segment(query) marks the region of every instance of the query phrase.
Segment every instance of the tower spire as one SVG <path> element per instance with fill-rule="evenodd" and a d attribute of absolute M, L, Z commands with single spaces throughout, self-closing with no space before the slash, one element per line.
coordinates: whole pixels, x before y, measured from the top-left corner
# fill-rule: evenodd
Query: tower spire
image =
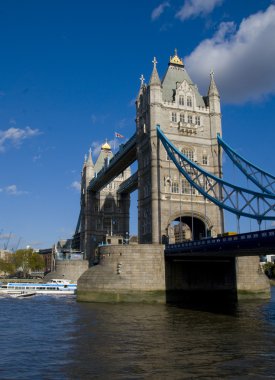
<path fill-rule="evenodd" d="M 213 69 L 211 69 L 210 74 L 210 83 L 208 92 L 208 96 L 215 95 L 219 97 L 219 92 L 216 85 L 214 78 L 214 73 Z"/>
<path fill-rule="evenodd" d="M 92 158 L 92 152 L 91 148 L 89 148 L 89 152 L 88 159 L 87 158 L 86 163 L 87 167 L 88 165 L 90 166 L 94 166 L 94 164 Z"/>
<path fill-rule="evenodd" d="M 153 64 L 153 69 L 150 80 L 149 85 L 159 85 L 160 87 L 161 83 L 156 66 L 157 62 L 157 61 L 155 56 L 152 62 Z"/>
<path fill-rule="evenodd" d="M 137 96 L 137 100 L 139 99 L 140 95 L 142 95 L 144 87 L 146 86 L 145 83 L 145 79 L 142 73 L 140 79 L 139 77 L 140 81 L 140 86 L 139 91 Z"/>

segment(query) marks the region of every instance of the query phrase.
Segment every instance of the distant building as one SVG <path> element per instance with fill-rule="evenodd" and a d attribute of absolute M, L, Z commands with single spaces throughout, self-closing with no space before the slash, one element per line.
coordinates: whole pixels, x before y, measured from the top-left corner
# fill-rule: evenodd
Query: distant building
<path fill-rule="evenodd" d="M 52 248 L 49 248 L 45 249 L 40 249 L 38 250 L 38 254 L 42 255 L 44 259 L 45 265 L 44 269 L 44 273 L 48 273 L 52 271 L 53 269 L 53 250 Z"/>

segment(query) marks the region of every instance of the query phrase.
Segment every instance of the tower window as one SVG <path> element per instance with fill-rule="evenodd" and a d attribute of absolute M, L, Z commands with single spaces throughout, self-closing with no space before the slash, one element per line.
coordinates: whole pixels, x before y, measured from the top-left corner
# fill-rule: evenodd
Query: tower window
<path fill-rule="evenodd" d="M 177 116 L 176 112 L 172 112 L 171 117 L 171 121 L 173 122 L 177 122 Z"/>
<path fill-rule="evenodd" d="M 202 158 L 202 164 L 204 165 L 208 165 L 208 156 L 207 155 L 203 155 Z"/>
<path fill-rule="evenodd" d="M 179 97 L 179 105 L 184 105 L 184 97 L 185 96 L 181 95 Z"/>
<path fill-rule="evenodd" d="M 185 156 L 189 159 L 193 161 L 194 159 L 194 154 L 193 150 L 187 149 L 183 149 L 182 151 Z"/>
<path fill-rule="evenodd" d="M 196 125 L 200 125 L 200 116 L 196 116 L 195 119 L 195 123 Z"/>
<path fill-rule="evenodd" d="M 192 194 L 195 194 L 195 190 L 185 178 L 183 181 L 182 179 L 182 194 L 191 194 L 192 191 Z"/>
<path fill-rule="evenodd" d="M 188 107 L 192 107 L 192 100 L 191 96 L 188 96 L 187 99 L 187 105 Z"/>
<path fill-rule="evenodd" d="M 172 188 L 171 189 L 172 193 L 179 193 L 179 186 L 178 182 L 174 182 L 173 180 L 172 184 Z"/>

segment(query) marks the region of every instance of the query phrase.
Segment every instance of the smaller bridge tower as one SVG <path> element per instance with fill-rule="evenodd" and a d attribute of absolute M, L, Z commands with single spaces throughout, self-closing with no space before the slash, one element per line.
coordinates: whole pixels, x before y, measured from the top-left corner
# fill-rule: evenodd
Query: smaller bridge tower
<path fill-rule="evenodd" d="M 96 246 L 105 240 L 106 235 L 118 235 L 125 236 L 129 231 L 129 218 L 130 198 L 130 194 L 119 194 L 117 190 L 122 182 L 129 178 L 132 171 L 128 168 L 98 191 L 94 191 L 89 187 L 92 179 L 96 177 L 99 172 L 108 166 L 113 154 L 110 146 L 107 142 L 101 146 L 101 151 L 94 165 L 90 149 L 88 159 L 85 159 L 82 172 L 81 191 L 80 233 L 80 250 L 85 253 L 85 258 L 89 260 L 93 263 L 96 253 Z"/>

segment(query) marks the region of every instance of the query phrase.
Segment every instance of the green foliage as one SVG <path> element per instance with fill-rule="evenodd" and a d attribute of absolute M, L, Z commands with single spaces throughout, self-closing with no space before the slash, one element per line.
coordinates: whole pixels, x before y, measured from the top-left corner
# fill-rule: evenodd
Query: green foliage
<path fill-rule="evenodd" d="M 24 278 L 28 275 L 30 271 L 35 271 L 43 269 L 45 265 L 44 260 L 42 256 L 34 252 L 33 249 L 20 249 L 15 252 L 12 256 L 12 260 L 14 265 L 17 269 L 17 270 L 22 272 Z"/>
<path fill-rule="evenodd" d="M 12 263 L 2 259 L 0 259 L 0 271 L 5 273 L 5 275 L 11 274 L 15 273 L 15 267 Z"/>
<path fill-rule="evenodd" d="M 267 262 L 269 263 L 264 264 L 263 269 L 264 269 L 264 273 L 270 278 L 274 279 L 275 277 L 275 264 L 271 262 Z"/>

